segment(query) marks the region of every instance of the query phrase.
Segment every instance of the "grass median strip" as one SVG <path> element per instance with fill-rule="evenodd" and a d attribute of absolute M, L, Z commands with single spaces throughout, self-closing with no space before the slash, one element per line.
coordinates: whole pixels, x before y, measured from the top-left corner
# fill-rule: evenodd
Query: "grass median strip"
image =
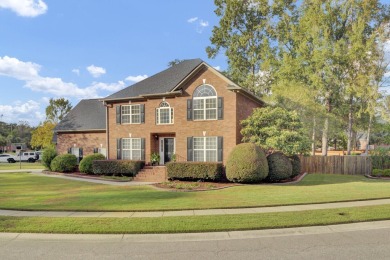
<path fill-rule="evenodd" d="M 203 232 L 247 230 L 252 230 L 309 226 L 360 222 L 371 221 L 386 220 L 390 219 L 390 205 L 382 205 L 378 206 L 373 206 L 319 210 L 312 210 L 308 211 L 233 215 L 203 216 L 152 218 L 75 218 L 68 217 L 64 218 L 32 217 L 0 217 L 0 232 L 47 233 L 92 234 L 112 234 L 125 233 L 129 234 L 154 233 L 180 233 Z"/>

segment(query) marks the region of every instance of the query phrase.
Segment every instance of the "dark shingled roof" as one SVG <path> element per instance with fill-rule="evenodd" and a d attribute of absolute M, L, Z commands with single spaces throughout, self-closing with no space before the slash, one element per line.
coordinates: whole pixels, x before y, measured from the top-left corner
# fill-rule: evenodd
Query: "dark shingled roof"
<path fill-rule="evenodd" d="M 97 99 L 87 99 L 85 100 L 81 100 L 65 117 L 55 128 L 54 131 L 58 132 L 65 131 L 72 131 L 95 130 L 106 130 L 106 113 L 105 108 L 102 102 Z"/>
<path fill-rule="evenodd" d="M 165 70 L 143 80 L 119 91 L 105 98 L 105 100 L 126 98 L 129 97 L 135 97 L 143 95 L 152 94 L 166 93 L 171 91 L 188 75 L 203 62 L 201 59 L 192 59 L 190 60 L 185 60 L 180 63 L 173 66 Z"/>

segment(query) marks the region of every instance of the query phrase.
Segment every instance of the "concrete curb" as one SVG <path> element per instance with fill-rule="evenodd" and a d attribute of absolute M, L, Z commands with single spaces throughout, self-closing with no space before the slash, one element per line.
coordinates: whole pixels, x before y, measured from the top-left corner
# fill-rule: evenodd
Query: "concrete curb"
<path fill-rule="evenodd" d="M 365 222 L 358 223 L 333 225 L 278 229 L 271 229 L 247 231 L 216 232 L 204 233 L 192 233 L 170 234 L 85 234 L 49 234 L 27 233 L 0 233 L 0 242 L 33 240 L 34 241 L 62 241 L 66 240 L 87 241 L 91 242 L 95 241 L 114 242 L 130 242 L 135 243 L 172 241 L 170 242 L 187 241 L 232 240 L 239 239 L 249 239 L 271 237 L 296 236 L 338 233 L 352 231 L 359 231 L 381 229 L 390 229 L 390 220 L 385 221 Z"/>

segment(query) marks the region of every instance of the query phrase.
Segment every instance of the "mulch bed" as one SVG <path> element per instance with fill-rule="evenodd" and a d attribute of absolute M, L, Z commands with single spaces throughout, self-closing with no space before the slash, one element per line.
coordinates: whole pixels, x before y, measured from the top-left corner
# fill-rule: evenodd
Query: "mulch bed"
<path fill-rule="evenodd" d="M 372 179 L 377 179 L 386 180 L 390 180 L 390 177 L 381 177 L 369 175 L 365 175 L 365 177 Z"/>
<path fill-rule="evenodd" d="M 113 179 L 101 177 L 97 175 L 90 175 L 78 172 L 65 173 L 46 171 L 48 170 L 43 170 L 45 171 L 41 171 L 45 174 L 52 175 L 59 175 L 72 177 L 88 179 L 102 180 L 104 181 L 123 182 L 128 182 L 132 180 L 127 180 Z"/>

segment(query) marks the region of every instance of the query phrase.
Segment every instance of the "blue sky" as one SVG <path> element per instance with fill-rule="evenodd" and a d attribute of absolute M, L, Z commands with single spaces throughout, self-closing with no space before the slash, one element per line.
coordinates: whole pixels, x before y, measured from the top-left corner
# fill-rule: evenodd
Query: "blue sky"
<path fill-rule="evenodd" d="M 0 0 L 0 121 L 16 123 L 21 120 L 27 121 L 34 126 L 45 119 L 45 109 L 50 98 L 66 97 L 75 106 L 81 98 L 94 98 L 106 96 L 166 68 L 168 62 L 177 58 L 182 59 L 200 58 L 221 70 L 226 69 L 226 59 L 223 54 L 210 61 L 204 49 L 209 45 L 212 27 L 218 23 L 218 19 L 214 12 L 215 7 L 212 0 L 146 0 L 142 1 L 136 0 Z M 387 4 L 390 0 L 382 1 Z"/>
<path fill-rule="evenodd" d="M 68 0 L 64 1 L 52 0 L 0 0 L 0 98 L 0 121 L 16 123 L 20 120 L 27 120 L 34 126 L 45 119 L 45 111 L 49 98 L 66 97 L 75 106 L 81 98 L 104 97 L 145 77 L 150 76 L 166 68 L 169 61 L 176 59 L 201 58 L 213 66 L 226 69 L 226 60 L 223 55 L 209 61 L 205 50 L 209 43 L 212 27 L 218 22 L 213 1 L 207 0 L 188 1 L 176 0 L 155 1 L 107 0 L 92 1 L 86 0 Z"/>

